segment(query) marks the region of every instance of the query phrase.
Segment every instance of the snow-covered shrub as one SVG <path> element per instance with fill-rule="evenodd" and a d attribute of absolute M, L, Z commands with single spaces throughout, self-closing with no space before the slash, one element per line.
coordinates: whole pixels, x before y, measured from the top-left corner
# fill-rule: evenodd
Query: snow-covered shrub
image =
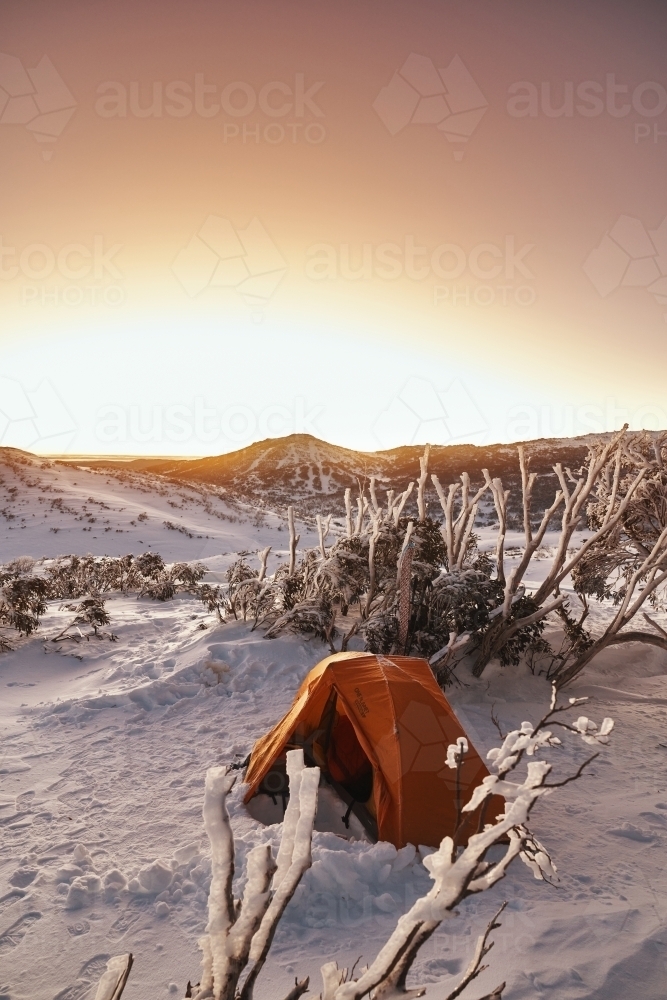
<path fill-rule="evenodd" d="M 385 512 L 378 508 L 369 521 L 357 517 L 358 534 L 341 537 L 327 550 L 322 543 L 319 549 L 307 550 L 291 569 L 281 566 L 271 581 L 258 590 L 255 585 L 256 575 L 244 565 L 244 576 L 241 582 L 234 580 L 229 589 L 238 606 L 240 592 L 247 611 L 260 594 L 263 604 L 261 620 L 268 626 L 266 634 L 269 639 L 287 631 L 314 634 L 335 650 L 334 640 L 343 632 L 342 650 L 356 631 L 365 637 L 366 649 L 379 654 L 402 653 L 430 657 L 447 643 L 452 633 L 482 633 L 503 600 L 503 586 L 494 576 L 494 564 L 485 554 L 477 552 L 475 535 L 469 530 L 459 546 L 460 555 L 451 569 L 441 523 L 427 516 L 418 524 L 397 515 L 390 498 Z M 525 650 L 538 639 L 545 625 L 540 622 L 521 627 L 501 651 L 502 662 L 516 662 Z M 404 596 L 407 621 L 405 635 L 400 635 L 399 621 L 401 610 L 400 566 L 406 546 L 410 545 L 409 586 Z M 536 610 L 527 597 L 516 602 L 511 611 L 511 622 Z M 361 511 L 365 500 L 363 489 L 357 505 Z M 340 622 L 352 613 L 356 614 L 355 621 Z M 377 503 L 377 494 L 373 485 L 372 495 Z"/>
<path fill-rule="evenodd" d="M 176 563 L 170 568 L 165 567 L 160 556 L 156 556 L 162 564 L 159 569 L 155 568 L 150 575 L 148 579 L 139 590 L 140 596 L 147 596 L 155 600 L 166 601 L 172 599 L 177 593 L 182 592 L 196 593 L 199 582 L 207 570 L 202 564 L 190 565 L 186 563 Z M 144 557 L 139 557 L 138 563 Z"/>
<path fill-rule="evenodd" d="M 53 599 L 68 599 L 114 592 L 134 592 L 160 600 L 167 600 L 179 592 L 193 592 L 206 571 L 202 564 L 177 563 L 168 568 L 159 553 L 143 553 L 136 558 L 131 554 L 120 557 L 70 556 L 48 562 L 43 573 L 48 585 L 48 596 Z"/>
<path fill-rule="evenodd" d="M 343 632 L 343 649 L 352 634 L 361 633 L 370 652 L 421 655 L 432 659 L 439 680 L 446 684 L 457 656 L 471 655 L 473 672 L 478 677 L 493 657 L 505 665 L 527 657 L 532 669 L 540 669 L 563 685 L 577 675 L 597 652 L 614 643 L 642 641 L 667 649 L 667 633 L 645 615 L 654 631 L 629 631 L 626 627 L 647 601 L 658 605 L 664 598 L 667 575 L 667 434 L 651 438 L 648 434 L 628 435 L 627 426 L 607 440 L 591 446 L 587 461 L 576 472 L 554 465 L 559 488 L 537 525 L 532 508 L 536 480 L 523 446 L 518 446 L 525 545 L 517 549 L 518 564 L 506 575 L 505 548 L 509 492 L 484 469 L 484 484 L 474 488 L 466 472 L 446 489 L 431 475 L 444 517 L 441 523 L 426 511 L 429 447 L 421 460 L 417 494 L 418 521 L 402 515 L 414 483 L 398 496 L 389 490 L 384 507 L 379 502 L 374 478 L 368 488 L 360 484 L 355 515 L 349 488 L 346 492 L 346 534 L 327 549 L 322 517 L 318 518 L 320 545 L 297 559 L 293 515 L 290 524 L 290 563 L 257 591 L 256 584 L 244 582 L 248 592 L 262 594 L 262 611 L 254 621 L 267 623 L 269 638 L 287 630 L 310 632 L 326 640 L 335 652 L 334 637 Z M 498 518 L 494 556 L 478 552 L 475 528 L 480 500 L 489 494 Z M 619 607 L 615 617 L 599 635 L 584 626 L 590 599 L 611 601 Z M 539 587 L 527 594 L 523 581 L 533 559 L 552 559 Z M 559 616 L 565 636 L 559 650 L 553 650 L 542 636 L 549 615 Z M 584 610 L 578 618 L 559 587 L 570 576 Z M 551 553 L 543 549 L 544 536 L 560 518 L 560 538 Z M 574 533 L 587 525 L 589 535 L 575 546 Z"/>
<path fill-rule="evenodd" d="M 45 613 L 48 588 L 44 580 L 34 577 L 21 575 L 24 568 L 13 564 L 4 571 L 0 571 L 0 628 L 16 630 L 20 635 L 30 635 L 37 629 L 40 617 Z M 5 651 L 12 648 L 11 644 L 0 632 L 0 651 Z"/>
<path fill-rule="evenodd" d="M 96 636 L 98 627 L 110 623 L 102 595 L 118 592 L 132 592 L 158 600 L 167 600 L 182 592 L 197 593 L 206 570 L 202 564 L 176 563 L 169 568 L 158 553 L 145 553 L 136 558 L 130 554 L 120 557 L 68 556 L 49 561 L 42 565 L 30 559 L 21 559 L 0 567 L 0 628 L 13 629 L 28 636 L 36 630 L 50 600 L 80 601 L 65 608 L 76 612 L 77 617 L 57 639 L 69 637 L 82 625 L 91 626 Z M 10 642 L 0 635 L 0 651 L 12 648 Z"/>
<path fill-rule="evenodd" d="M 77 604 L 65 604 L 63 608 L 75 612 L 75 618 L 51 641 L 56 642 L 68 639 L 78 641 L 82 638 L 88 639 L 92 636 L 99 639 L 108 638 L 112 641 L 116 641 L 117 637 L 112 633 L 101 631 L 102 626 L 110 624 L 110 618 L 106 608 L 105 601 L 99 597 L 89 597 Z M 80 629 L 88 627 L 91 631 L 86 634 Z"/>

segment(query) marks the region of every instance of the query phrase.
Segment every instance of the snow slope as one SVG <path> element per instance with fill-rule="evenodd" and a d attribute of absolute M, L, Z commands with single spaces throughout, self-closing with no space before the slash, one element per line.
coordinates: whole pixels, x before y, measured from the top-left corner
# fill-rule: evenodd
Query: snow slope
<path fill-rule="evenodd" d="M 107 602 L 117 640 L 51 645 L 68 614 L 52 605 L 38 634 L 0 658 L 0 998 L 15 1000 L 92 1000 L 108 955 L 133 950 L 136 960 L 124 999 L 182 998 L 186 981 L 199 973 L 197 938 L 204 931 L 210 865 L 201 816 L 206 767 L 244 758 L 254 742 L 287 708 L 302 677 L 328 651 L 318 642 L 289 637 L 268 641 L 243 622 L 220 625 L 189 595 L 164 604 L 118 595 Z M 462 997 L 474 1000 L 506 978 L 506 1000 L 627 1000 L 664 1000 L 666 975 L 667 881 L 663 852 L 667 841 L 667 666 L 663 653 L 653 648 L 626 647 L 607 651 L 579 681 L 576 693 L 592 695 L 591 717 L 614 716 L 618 729 L 587 777 L 545 800 L 535 815 L 535 832 L 552 850 L 562 878 L 558 889 L 536 881 L 520 863 L 495 890 L 465 902 L 423 948 L 412 979 L 430 986 L 426 997 L 443 997 L 469 960 L 476 937 L 503 899 L 510 900 L 486 972 Z M 286 536 L 276 515 L 255 526 L 252 508 L 225 507 L 222 498 L 206 494 L 206 502 L 238 519 L 233 522 L 207 513 L 194 492 L 178 489 L 178 498 L 105 474 L 33 464 L 2 470 L 3 488 L 18 487 L 1 541 L 2 558 L 76 551 L 139 552 L 138 539 L 167 558 L 204 558 L 216 576 L 235 552 L 273 544 L 284 552 Z M 280 1000 L 298 974 L 319 989 L 319 965 L 335 957 L 342 966 L 372 958 L 402 912 L 430 885 L 418 851 L 317 833 L 314 840 L 314 863 L 288 910 L 257 988 L 257 1000 Z M 544 682 L 519 669 L 491 667 L 478 682 L 462 672 L 464 685 L 451 689 L 452 702 L 477 748 L 483 753 L 500 740 L 490 717 L 492 705 L 504 729 L 541 714 L 549 693 Z M 248 814 L 238 786 L 231 795 L 232 820 L 238 844 L 238 889 L 243 883 L 243 860 L 254 843 L 279 840 L 279 826 L 264 827 Z M 554 755 L 559 776 L 570 772 L 586 755 L 579 744 Z M 164 519 L 184 525 L 190 534 L 163 528 Z M 98 521 L 80 521 L 84 502 Z M 108 505 L 93 509 L 89 496 Z"/>
<path fill-rule="evenodd" d="M 53 557 L 70 553 L 118 556 L 129 552 L 158 551 L 166 561 L 208 559 L 242 551 L 254 551 L 273 544 L 275 554 L 286 551 L 288 544 L 284 517 L 228 497 L 222 488 L 168 482 L 148 473 L 135 473 L 128 470 L 98 470 L 49 461 L 15 449 L 0 449 L 0 563 L 25 555 Z M 304 545 L 314 544 L 315 535 L 306 525 L 296 522 Z"/>

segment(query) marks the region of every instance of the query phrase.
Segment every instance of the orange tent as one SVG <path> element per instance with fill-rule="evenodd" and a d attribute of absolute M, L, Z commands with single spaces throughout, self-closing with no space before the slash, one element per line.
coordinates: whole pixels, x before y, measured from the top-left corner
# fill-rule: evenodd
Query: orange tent
<path fill-rule="evenodd" d="M 246 803 L 260 791 L 279 792 L 285 751 L 303 746 L 307 763 L 321 765 L 324 776 L 376 838 L 401 847 L 408 843 L 437 847 L 446 834 L 463 844 L 478 827 L 480 814 L 458 813 L 458 808 L 467 802 L 473 790 L 489 772 L 468 739 L 469 750 L 460 769 L 458 805 L 455 770 L 445 765 L 447 747 L 465 734 L 424 659 L 351 652 L 333 654 L 322 661 L 306 676 L 287 715 L 254 746 L 244 780 L 250 786 L 245 797 Z M 504 800 L 496 796 L 487 802 L 484 815 L 488 822 L 504 809 Z"/>

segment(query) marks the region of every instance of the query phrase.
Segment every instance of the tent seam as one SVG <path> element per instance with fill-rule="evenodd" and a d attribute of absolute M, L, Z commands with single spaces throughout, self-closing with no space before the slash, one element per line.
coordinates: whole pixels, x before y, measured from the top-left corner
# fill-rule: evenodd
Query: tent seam
<path fill-rule="evenodd" d="M 391 691 L 385 671 L 385 667 L 381 661 L 381 657 L 376 655 L 377 664 L 381 671 L 391 709 L 393 724 L 393 732 L 396 738 L 396 742 L 398 750 L 400 777 L 402 777 L 402 766 L 403 766 L 401 745 L 398 736 L 398 728 L 394 702 L 391 696 Z M 399 841 L 403 842 L 403 805 L 402 784 L 399 779 L 398 810 L 398 823 Z M 390 661 L 394 667 L 398 666 L 392 661 Z"/>

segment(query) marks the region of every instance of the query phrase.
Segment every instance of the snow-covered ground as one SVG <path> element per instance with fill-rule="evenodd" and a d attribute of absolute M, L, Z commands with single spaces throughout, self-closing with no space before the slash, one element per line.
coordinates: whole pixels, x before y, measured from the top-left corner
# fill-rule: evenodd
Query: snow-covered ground
<path fill-rule="evenodd" d="M 206 767 L 245 758 L 255 739 L 284 713 L 305 673 L 328 651 L 318 642 L 289 637 L 268 641 L 243 622 L 220 625 L 189 595 L 164 603 L 118 595 L 107 604 L 117 642 L 49 643 L 67 621 L 68 613 L 51 606 L 37 635 L 0 658 L 0 998 L 6 1000 L 91 1000 L 108 955 L 132 950 L 136 960 L 124 997 L 130 1000 L 182 997 L 186 981 L 199 973 L 197 940 L 205 928 L 209 862 L 201 814 Z M 427 997 L 443 997 L 469 960 L 476 937 L 503 899 L 510 901 L 485 973 L 462 996 L 474 1000 L 506 978 L 506 1000 L 549 998 L 556 1000 L 664 1000 L 667 971 L 667 661 L 658 649 L 632 646 L 609 650 L 584 674 L 571 693 L 591 695 L 591 717 L 614 716 L 618 729 L 585 778 L 545 800 L 535 813 L 534 831 L 552 851 L 562 879 L 557 888 L 536 881 L 521 863 L 495 889 L 463 904 L 422 949 L 412 980 L 429 986 Z M 0 562 L 20 555 L 157 550 L 167 559 L 204 559 L 215 580 L 235 552 L 269 546 L 284 556 L 287 535 L 279 518 L 225 505 L 223 499 L 184 488 L 149 488 L 147 479 L 35 465 L 1 470 L 0 505 L 15 518 L 0 523 Z M 280 1000 L 297 976 L 309 975 L 317 992 L 320 964 L 335 957 L 342 966 L 371 959 L 402 913 L 430 884 L 417 850 L 343 839 L 320 831 L 314 836 L 314 862 L 286 913 L 256 991 L 258 1000 Z M 545 682 L 521 669 L 491 667 L 478 682 L 462 671 L 462 685 L 451 688 L 450 699 L 477 748 L 484 753 L 500 739 L 490 717 L 492 705 L 504 729 L 542 714 L 549 692 Z M 264 827 L 249 815 L 238 786 L 230 798 L 241 885 L 246 852 L 259 841 L 279 842 L 280 827 Z M 571 771 L 585 755 L 585 747 L 570 745 L 553 757 L 561 776 Z M 185 527 L 185 532 L 164 528 L 165 519 Z M 84 503 L 96 522 L 81 521 Z M 310 533 L 300 525 L 303 543 L 312 544 Z"/>

